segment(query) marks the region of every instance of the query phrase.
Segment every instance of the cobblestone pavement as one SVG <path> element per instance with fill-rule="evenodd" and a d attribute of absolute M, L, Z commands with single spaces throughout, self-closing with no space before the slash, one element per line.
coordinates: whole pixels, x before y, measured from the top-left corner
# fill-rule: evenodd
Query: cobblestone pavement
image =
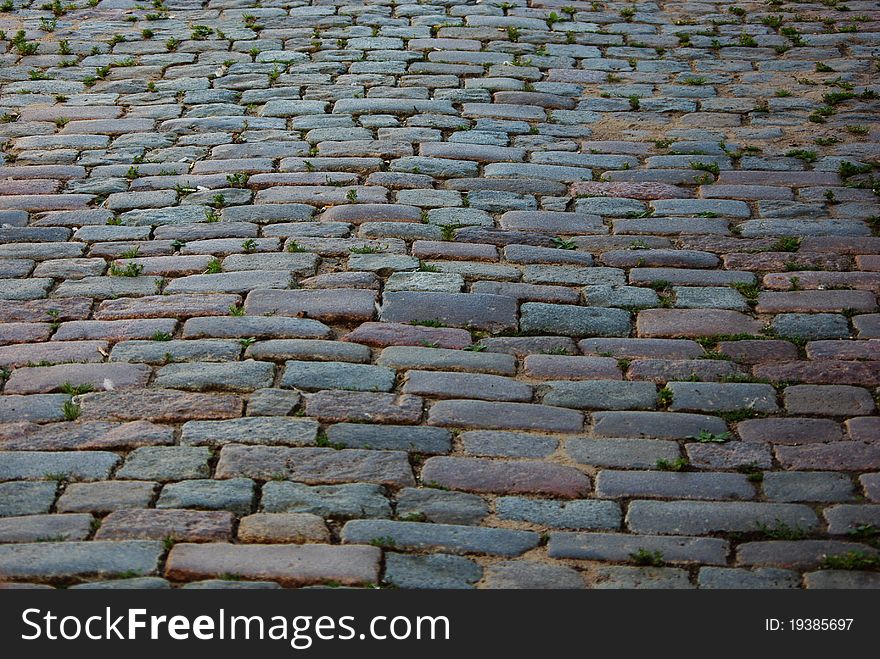
<path fill-rule="evenodd" d="M 880 587 L 880 418 L 876 407 L 880 376 L 880 207 L 877 196 L 880 9 L 877 2 L 674 2 L 228 0 L 4 2 L 0 6 L 0 223 L 0 581 L 82 587 L 261 587 L 327 585 L 414 587 L 689 588 Z"/>

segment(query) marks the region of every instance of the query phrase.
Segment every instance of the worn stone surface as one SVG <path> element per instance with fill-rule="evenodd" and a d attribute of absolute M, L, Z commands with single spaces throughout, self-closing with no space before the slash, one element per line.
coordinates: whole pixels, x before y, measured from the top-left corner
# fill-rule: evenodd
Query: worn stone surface
<path fill-rule="evenodd" d="M 877 527 L 880 498 L 880 339 L 876 67 L 880 12 L 868 1 L 802 4 L 643 3 L 447 0 L 155 3 L 147 11 L 128 0 L 82 3 L 3 2 L 0 95 L 0 521 L 0 582 L 104 588 L 252 588 L 381 584 L 403 588 L 814 588 L 877 587 L 871 572 L 817 569 L 819 550 L 838 551 Z M 666 566 L 633 565 L 638 550 L 662 552 Z"/>

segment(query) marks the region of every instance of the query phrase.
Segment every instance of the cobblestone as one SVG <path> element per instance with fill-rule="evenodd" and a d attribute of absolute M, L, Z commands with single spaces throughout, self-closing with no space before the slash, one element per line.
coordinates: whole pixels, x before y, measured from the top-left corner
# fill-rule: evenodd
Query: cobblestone
<path fill-rule="evenodd" d="M 0 581 L 89 588 L 252 588 L 383 584 L 404 588 L 791 588 L 878 587 L 872 572 L 818 569 L 822 554 L 872 546 L 848 535 L 878 526 L 880 357 L 877 92 L 874 68 L 880 13 L 866 2 L 789 5 L 641 2 L 634 13 L 620 3 L 385 1 L 364 4 L 303 0 L 291 3 L 155 1 L 149 10 L 124 0 L 54 7 L 6 3 L 1 16 L 0 137 Z M 662 552 L 666 566 L 633 565 L 638 550 Z"/>

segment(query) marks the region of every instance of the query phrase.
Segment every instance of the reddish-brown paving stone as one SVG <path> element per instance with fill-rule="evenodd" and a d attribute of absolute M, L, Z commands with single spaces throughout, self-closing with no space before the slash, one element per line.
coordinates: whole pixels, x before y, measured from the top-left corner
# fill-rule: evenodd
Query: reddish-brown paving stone
<path fill-rule="evenodd" d="M 143 510 L 123 510 L 110 513 L 103 521 L 95 536 L 99 540 L 122 540 L 139 539 L 162 540 L 169 538 L 183 542 L 224 542 L 231 538 L 234 517 L 232 513 L 224 511 L 159 510 L 145 509 Z"/>
<path fill-rule="evenodd" d="M 870 362 L 843 361 L 829 359 L 814 362 L 794 361 L 756 365 L 753 369 L 754 375 L 758 378 L 762 378 L 777 382 L 786 382 L 816 384 L 848 384 L 874 386 L 880 385 L 880 369 Z"/>
<path fill-rule="evenodd" d="M 823 312 L 841 312 L 848 309 L 859 311 L 872 311 L 877 309 L 876 300 L 874 294 L 868 291 L 836 291 L 798 291 L 787 293 L 764 292 L 760 294 L 756 308 L 759 313 Z"/>
<path fill-rule="evenodd" d="M 863 417 L 857 417 L 847 420 L 845 424 L 848 433 L 851 438 L 856 441 L 867 441 L 880 442 L 880 417 L 874 416 L 865 416 Z"/>
<path fill-rule="evenodd" d="M 174 443 L 174 429 L 169 426 L 159 425 L 146 421 L 133 421 L 125 423 L 110 423 L 103 421 L 79 421 L 44 424 L 38 424 L 26 422 L 0 425 L 0 447 L 4 450 L 120 450 L 137 448 L 143 446 L 169 445 Z"/>
<path fill-rule="evenodd" d="M 124 392 L 102 392 L 85 394 L 79 398 L 82 419 L 129 421 L 136 420 L 145 420 L 159 423 L 180 422 L 193 419 L 225 419 L 240 416 L 243 408 L 243 401 L 239 396 L 231 394 L 209 394 L 182 392 L 170 390 L 145 390 Z"/>
<path fill-rule="evenodd" d="M 639 312 L 636 324 L 636 330 L 639 336 L 652 337 L 695 337 L 740 334 L 758 334 L 763 327 L 760 323 L 739 312 L 726 310 L 689 310 L 651 309 Z"/>
<path fill-rule="evenodd" d="M 387 323 L 367 322 L 341 337 L 342 340 L 378 347 L 384 347 L 396 345 L 422 346 L 426 344 L 434 344 L 443 348 L 461 349 L 471 344 L 471 334 L 464 329 L 426 327 L 394 323 Z"/>
<path fill-rule="evenodd" d="M 880 442 L 850 441 L 844 441 L 828 444 L 821 444 L 801 446 L 779 446 L 774 449 L 777 459 L 786 469 L 805 470 L 862 471 L 880 469 Z"/>
<path fill-rule="evenodd" d="M 775 340 L 744 340 L 740 341 L 720 341 L 717 347 L 719 352 L 729 357 L 736 362 L 744 364 L 758 364 L 770 362 L 789 361 L 797 359 L 798 355 L 797 347 L 793 344 L 785 341 Z"/>
<path fill-rule="evenodd" d="M 199 316 L 212 316 L 227 315 L 231 306 L 239 303 L 241 298 L 237 295 L 218 294 L 198 295 L 178 294 L 180 295 L 153 296 L 102 301 L 95 315 L 95 319 L 110 320 L 132 318 L 163 318 L 167 317 L 184 318 Z"/>
<path fill-rule="evenodd" d="M 237 535 L 239 542 L 261 544 L 319 542 L 330 542 L 330 533 L 324 521 L 320 516 L 308 513 L 259 513 L 242 518 L 239 525 Z"/>
<path fill-rule="evenodd" d="M 149 366 L 138 364 L 64 364 L 54 366 L 31 368 L 19 368 L 14 371 L 6 384 L 5 392 L 11 394 L 47 393 L 60 390 L 64 385 L 86 386 L 92 389 L 118 390 L 143 388 L 149 380 L 152 370 Z"/>
<path fill-rule="evenodd" d="M 807 444 L 831 442 L 843 439 L 843 435 L 840 424 L 830 420 L 822 419 L 798 418 L 769 418 L 748 420 L 737 423 L 737 432 L 743 441 L 750 442 L 763 442 L 777 444 Z"/>

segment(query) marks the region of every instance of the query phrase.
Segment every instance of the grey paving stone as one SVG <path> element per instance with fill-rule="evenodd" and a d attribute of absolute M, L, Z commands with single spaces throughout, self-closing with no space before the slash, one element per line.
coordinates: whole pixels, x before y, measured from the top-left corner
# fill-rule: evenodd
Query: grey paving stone
<path fill-rule="evenodd" d="M 143 575 L 153 574 L 158 568 L 159 560 L 164 550 L 161 542 L 149 541 L 91 541 L 87 542 L 48 542 L 0 545 L 0 574 L 9 579 L 29 579 L 46 580 L 96 576 L 105 578 L 113 576 L 133 573 Z"/>
<path fill-rule="evenodd" d="M 0 483 L 0 517 L 4 517 L 28 515 L 34 515 L 48 512 L 54 501 L 58 487 L 56 482 L 52 481 L 46 482 L 14 482 Z"/>
<path fill-rule="evenodd" d="M 461 554 L 485 554 L 505 556 L 517 556 L 536 546 L 539 540 L 538 534 L 528 531 L 524 531 L 443 524 L 428 524 L 416 522 L 403 522 L 380 520 L 353 520 L 346 523 L 342 531 L 342 539 L 344 543 L 368 543 L 373 540 L 394 548 L 420 550 L 429 549 Z"/>
<path fill-rule="evenodd" d="M 613 533 L 590 533 L 552 532 L 548 546 L 548 554 L 552 557 L 612 561 L 634 561 L 632 555 L 642 550 L 650 552 L 659 552 L 664 561 L 675 563 L 700 563 L 722 565 L 726 563 L 729 546 L 727 541 L 716 538 L 702 538 L 670 535 L 666 536 Z"/>
<path fill-rule="evenodd" d="M 519 560 L 495 563 L 487 567 L 483 584 L 483 588 L 496 589 L 581 589 L 585 587 L 583 576 L 578 571 L 566 566 L 545 564 L 535 561 Z"/>
<path fill-rule="evenodd" d="M 349 423 L 340 423 L 329 426 L 327 430 L 327 438 L 331 444 L 354 448 L 404 450 L 427 454 L 438 454 L 447 453 L 451 450 L 452 436 L 449 431 L 439 428 L 385 425 L 377 426 Z"/>
<path fill-rule="evenodd" d="M 620 508 L 615 502 L 592 500 L 555 501 L 517 497 L 501 497 L 496 500 L 495 513 L 500 519 L 522 521 L 558 528 L 587 529 L 616 529 L 620 527 L 622 516 Z"/>
<path fill-rule="evenodd" d="M 464 589 L 471 588 L 482 576 L 483 570 L 477 563 L 464 557 L 446 554 L 412 555 L 390 552 L 385 554 L 385 581 L 390 584 L 399 588 Z"/>
<path fill-rule="evenodd" d="M 168 484 L 163 487 L 156 504 L 156 508 L 184 509 L 189 508 L 205 510 L 227 510 L 239 515 L 247 514 L 252 511 L 256 488 L 254 482 L 248 479 L 232 479 L 219 481 L 207 480 L 191 480 Z"/>
<path fill-rule="evenodd" d="M 283 481 L 270 481 L 263 486 L 261 504 L 262 509 L 267 512 L 296 512 L 311 513 L 324 517 L 342 519 L 366 517 L 391 517 L 391 507 L 380 486 L 367 483 L 310 486 L 299 483 Z"/>

